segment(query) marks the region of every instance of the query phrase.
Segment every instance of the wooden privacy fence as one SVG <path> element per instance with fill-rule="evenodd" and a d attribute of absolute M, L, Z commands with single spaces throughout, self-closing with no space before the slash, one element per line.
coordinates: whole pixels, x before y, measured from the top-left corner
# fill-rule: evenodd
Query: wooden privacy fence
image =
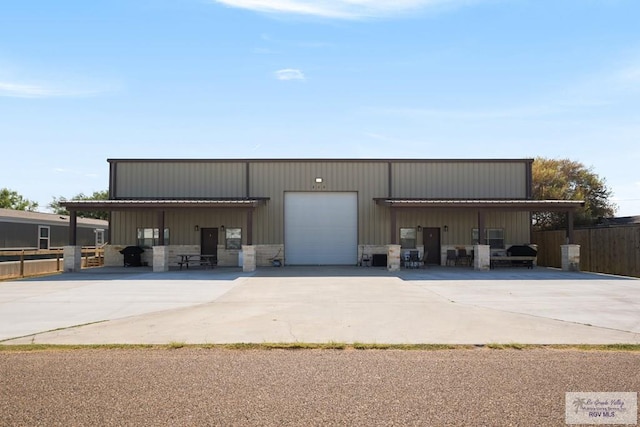
<path fill-rule="evenodd" d="M 580 270 L 585 271 L 640 277 L 640 225 L 632 226 L 615 226 L 574 230 L 574 243 L 580 245 Z M 561 251 L 560 246 L 566 243 L 566 231 L 562 230 L 533 232 L 533 243 L 538 244 L 538 253 L 537 264 L 542 266 L 555 267 L 561 267 Z"/>
<path fill-rule="evenodd" d="M 62 271 L 64 267 L 63 249 L 53 249 L 51 250 L 0 250 L 0 280 L 13 278 L 17 278 L 34 276 L 53 273 Z M 81 268 L 95 267 L 104 265 L 104 248 L 86 247 L 82 249 L 82 259 Z"/>

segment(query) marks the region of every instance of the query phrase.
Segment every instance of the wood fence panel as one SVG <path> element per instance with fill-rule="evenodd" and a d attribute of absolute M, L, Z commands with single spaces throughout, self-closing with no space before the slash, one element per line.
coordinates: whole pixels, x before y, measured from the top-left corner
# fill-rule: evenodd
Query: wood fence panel
<path fill-rule="evenodd" d="M 63 264 L 63 253 L 61 249 L 54 249 L 52 250 L 0 250 L 0 280 L 34 276 L 55 273 L 61 271 Z M 99 248 L 87 247 L 82 249 L 82 253 L 81 268 L 95 267 L 104 265 L 104 248 Z M 29 257 L 43 257 L 39 259 L 29 259 Z M 6 259 L 16 259 L 10 262 Z"/>
<path fill-rule="evenodd" d="M 580 245 L 580 270 L 585 271 L 640 277 L 640 226 L 620 226 L 616 227 L 582 229 L 574 231 L 575 244 Z M 561 253 L 560 246 L 565 244 L 565 230 L 554 230 L 552 231 L 537 231 L 533 233 L 533 242 L 538 245 L 538 265 L 561 268 Z"/>
<path fill-rule="evenodd" d="M 593 259 L 592 252 L 589 248 L 593 247 L 590 240 L 590 230 L 586 229 L 579 230 L 574 230 L 574 243 L 580 246 L 580 270 L 585 271 L 592 271 Z"/>
<path fill-rule="evenodd" d="M 566 232 L 562 230 L 554 230 L 552 231 L 538 231 L 533 233 L 533 243 L 538 245 L 537 265 L 544 266 L 561 268 L 561 251 L 560 247 L 565 241 Z"/>

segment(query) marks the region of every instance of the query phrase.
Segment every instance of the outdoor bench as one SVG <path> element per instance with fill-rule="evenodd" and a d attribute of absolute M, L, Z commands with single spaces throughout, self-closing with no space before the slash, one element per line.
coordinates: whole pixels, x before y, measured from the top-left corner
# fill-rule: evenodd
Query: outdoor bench
<path fill-rule="evenodd" d="M 532 269 L 537 257 L 535 256 L 510 256 L 490 256 L 490 268 L 492 269 L 499 266 L 525 266 L 529 269 Z"/>

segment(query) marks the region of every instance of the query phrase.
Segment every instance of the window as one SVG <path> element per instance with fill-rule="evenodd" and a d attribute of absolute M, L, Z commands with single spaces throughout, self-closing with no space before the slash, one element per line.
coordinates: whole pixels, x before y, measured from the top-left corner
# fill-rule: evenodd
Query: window
<path fill-rule="evenodd" d="M 504 249 L 504 230 L 499 228 L 485 228 L 485 241 L 491 248 L 500 249 Z M 472 240 L 473 244 L 478 244 L 478 229 L 473 228 L 472 233 Z"/>
<path fill-rule="evenodd" d="M 137 228 L 137 246 L 148 248 L 158 245 L 159 235 L 159 229 L 155 228 Z M 164 235 L 165 245 L 169 245 L 169 229 L 165 227 L 164 231 Z"/>
<path fill-rule="evenodd" d="M 400 228 L 400 243 L 402 249 L 415 249 L 417 241 L 417 233 L 415 228 Z"/>
<path fill-rule="evenodd" d="M 226 228 L 225 233 L 225 245 L 226 249 L 241 249 L 242 243 L 242 228 Z"/>
<path fill-rule="evenodd" d="M 105 231 L 104 229 L 96 229 L 95 231 L 94 229 L 95 235 L 95 243 L 96 247 L 100 247 L 100 246 L 104 245 L 104 241 Z"/>
<path fill-rule="evenodd" d="M 38 229 L 38 248 L 40 249 L 47 250 L 49 249 L 50 237 L 50 227 L 46 226 L 39 226 Z"/>

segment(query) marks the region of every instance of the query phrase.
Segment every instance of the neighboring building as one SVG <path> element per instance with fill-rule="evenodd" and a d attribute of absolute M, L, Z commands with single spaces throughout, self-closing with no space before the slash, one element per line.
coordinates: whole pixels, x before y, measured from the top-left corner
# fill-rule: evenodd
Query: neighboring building
<path fill-rule="evenodd" d="M 501 248 L 531 243 L 531 211 L 564 211 L 570 213 L 582 202 L 532 200 L 532 159 L 453 160 L 329 159 L 242 159 L 230 160 L 208 159 L 110 159 L 110 201 L 69 201 L 60 203 L 71 211 L 73 225 L 75 211 L 92 210 L 111 211 L 109 240 L 112 250 L 106 253 L 106 265 L 122 265 L 121 248 L 134 245 L 147 248 L 143 256 L 147 264 L 155 263 L 152 247 L 161 247 L 168 264 L 176 265 L 178 254 L 191 253 L 215 254 L 219 265 L 237 266 L 242 261 L 243 245 L 254 251 L 256 265 L 270 265 L 275 258 L 287 265 L 357 265 L 364 258 L 387 254 L 389 245 L 400 245 L 402 250 L 418 250 L 428 263 L 445 264 L 447 249 L 463 247 L 470 251 L 479 243 Z"/>
<path fill-rule="evenodd" d="M 635 226 L 640 225 L 640 215 L 636 216 L 614 217 L 599 218 L 595 226 L 599 227 L 622 226 Z"/>
<path fill-rule="evenodd" d="M 67 245 L 69 241 L 69 216 L 56 214 L 6 209 L 0 209 L 0 249 L 4 250 L 31 249 L 57 249 Z M 77 244 L 84 246 L 100 246 L 104 244 L 109 222 L 103 220 L 79 218 L 77 224 Z"/>

